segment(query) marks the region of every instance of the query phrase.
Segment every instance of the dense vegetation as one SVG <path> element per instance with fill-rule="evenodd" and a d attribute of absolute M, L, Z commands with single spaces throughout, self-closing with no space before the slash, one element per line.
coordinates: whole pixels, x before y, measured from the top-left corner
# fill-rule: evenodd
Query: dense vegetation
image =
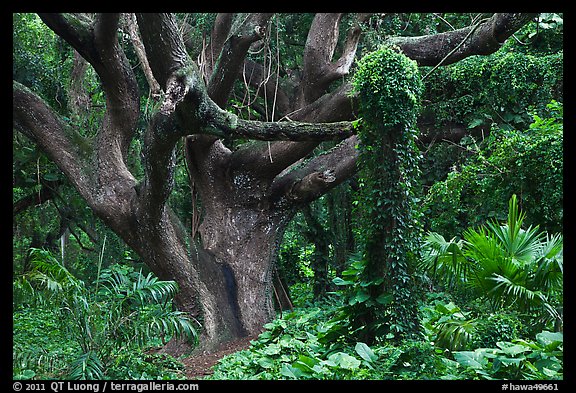
<path fill-rule="evenodd" d="M 357 128 L 360 155 L 358 175 L 302 209 L 287 227 L 278 255 L 278 273 L 292 302 L 290 307 L 278 305 L 278 315 L 248 348 L 223 358 L 208 379 L 556 379 L 563 379 L 563 33 L 561 14 L 541 14 L 538 22 L 527 25 L 497 53 L 439 68 L 419 67 L 391 47 L 382 47 L 379 34 L 367 34 L 361 59 L 354 67 L 354 81 L 361 103 Z M 182 360 L 154 351 L 175 337 L 196 343 L 201 323 L 174 308 L 177 283 L 157 279 L 125 244 L 89 211 L 86 205 L 56 166 L 30 141 L 17 133 L 13 134 L 13 375 L 15 379 L 185 379 Z M 13 14 L 13 78 L 40 91 L 69 122 L 82 122 L 87 137 L 98 119 L 81 117 L 67 108 L 74 54 L 33 14 Z M 464 15 L 446 14 L 441 20 L 428 14 L 397 15 L 377 20 L 383 31 L 413 35 L 426 30 L 444 31 L 446 23 L 465 26 L 470 22 Z M 176 211 L 193 218 L 186 165 L 179 155 L 171 201 Z M 311 16 L 304 14 L 285 19 L 277 29 L 287 40 L 306 33 L 299 30 Z M 104 105 L 95 76 L 88 67 L 83 82 L 94 103 Z M 467 132 L 456 140 L 441 137 L 443 127 L 464 123 Z M 136 144 L 130 152 L 132 171 L 139 172 L 141 147 Z M 286 62 L 299 62 L 293 45 L 278 49 Z M 213 17 L 194 14 L 194 23 L 199 32 Z M 149 100 L 141 100 L 147 114 Z"/>

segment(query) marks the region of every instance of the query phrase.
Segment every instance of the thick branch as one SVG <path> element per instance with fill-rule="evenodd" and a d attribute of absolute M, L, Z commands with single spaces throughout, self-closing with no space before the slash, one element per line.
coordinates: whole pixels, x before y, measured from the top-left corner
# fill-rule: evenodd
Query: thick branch
<path fill-rule="evenodd" d="M 339 59 L 333 64 L 334 70 L 333 69 L 334 78 L 339 78 L 348 74 L 355 57 L 362 30 L 360 24 L 368 20 L 371 14 L 366 13 L 359 14 L 356 22 L 349 29 L 342 53 Z"/>
<path fill-rule="evenodd" d="M 126 14 L 126 23 L 129 35 L 139 61 L 153 96 L 159 95 L 161 91 L 161 87 L 155 78 L 150 67 L 144 46 L 140 37 L 137 24 L 136 15 L 132 13 Z"/>
<path fill-rule="evenodd" d="M 300 167 L 280 176 L 274 181 L 271 191 L 274 200 L 279 200 L 285 198 L 296 203 L 307 203 L 317 198 L 352 176 L 356 170 L 356 164 L 358 153 L 356 147 L 358 140 L 356 136 L 351 136 L 326 153 L 315 157 Z"/>
<path fill-rule="evenodd" d="M 60 14 L 56 13 L 38 13 L 40 17 L 47 26 L 71 45 L 80 54 L 92 64 L 98 56 L 94 51 L 93 38 L 93 32 L 92 27 L 93 21 L 89 18 L 81 14 L 74 14 L 64 13 Z"/>
<path fill-rule="evenodd" d="M 236 139 L 250 139 L 270 141 L 316 141 L 341 140 L 352 135 L 354 131 L 353 123 L 345 121 L 334 123 L 319 123 L 283 122 L 272 122 L 250 121 L 241 119 L 234 115 L 227 112 L 220 112 L 216 118 L 208 119 L 207 125 L 203 127 L 203 133 L 215 135 L 221 138 Z"/>
<path fill-rule="evenodd" d="M 207 49 L 205 49 L 207 53 L 206 56 L 205 73 L 206 79 L 207 81 L 212 74 L 217 60 L 221 52 L 225 42 L 229 35 L 232 24 L 234 13 L 219 13 L 215 19 L 213 29 L 210 38 L 210 43 Z"/>
<path fill-rule="evenodd" d="M 307 156 L 319 145 L 320 141 L 299 142 L 278 141 L 270 143 L 255 143 L 245 147 L 241 146 L 233 155 L 231 167 L 239 166 L 242 170 L 257 169 L 263 178 L 273 178 L 289 166 Z M 353 118 L 354 114 L 353 110 L 355 97 L 350 83 L 345 83 L 333 92 L 325 95 L 311 104 L 294 113 L 290 119 L 314 123 L 324 123 L 345 121 Z"/>
<path fill-rule="evenodd" d="M 357 47 L 361 33 L 360 24 L 368 18 L 369 14 L 359 14 L 357 20 L 348 32 L 340 58 L 332 62 L 339 35 L 339 28 L 343 14 L 330 14 L 316 14 L 308 35 L 304 52 L 304 64 L 302 84 L 302 94 L 299 100 L 300 105 L 308 104 L 319 98 L 326 90 L 332 82 L 347 75 L 355 57 Z"/>
<path fill-rule="evenodd" d="M 309 103 L 313 101 L 323 93 L 322 82 L 323 76 L 330 64 L 338 40 L 340 20 L 344 14 L 339 13 L 318 13 L 315 16 L 309 31 L 303 55 L 302 103 Z"/>
<path fill-rule="evenodd" d="M 13 203 L 13 216 L 15 216 L 29 207 L 42 204 L 54 198 L 56 194 L 55 195 L 53 188 L 60 182 L 49 182 L 41 181 L 41 188 L 39 192 L 35 192 L 26 196 L 21 198 Z"/>
<path fill-rule="evenodd" d="M 236 16 L 237 20 L 233 27 L 230 35 L 225 42 L 208 84 L 208 94 L 220 107 L 224 107 L 227 101 L 233 85 L 237 78 L 242 68 L 247 53 L 252 43 L 264 37 L 267 23 L 273 14 L 269 13 L 261 14 L 240 14 Z"/>
<path fill-rule="evenodd" d="M 100 78 L 103 90 L 106 94 L 106 113 L 98 137 L 111 142 L 107 144 L 119 149 L 122 160 L 126 155 L 130 141 L 135 130 L 139 114 L 139 93 L 135 76 L 125 55 L 117 40 L 117 34 L 119 14 L 99 14 L 93 22 L 86 18 L 69 14 L 40 14 L 41 18 L 51 29 L 74 47 L 93 67 Z M 114 161 L 107 146 L 103 151 L 99 152 L 99 159 L 106 163 Z"/>
<path fill-rule="evenodd" d="M 172 14 L 140 13 L 136 15 L 143 42 L 150 65 L 155 78 L 159 83 L 161 87 L 165 88 L 170 77 L 178 70 L 189 66 L 191 62 L 179 32 L 175 19 Z"/>
<path fill-rule="evenodd" d="M 242 70 L 242 81 L 247 85 L 256 89 L 256 93 L 261 97 L 269 99 L 274 98 L 275 110 L 274 120 L 282 118 L 289 111 L 291 103 L 289 98 L 284 89 L 285 85 L 284 81 L 277 75 L 266 75 L 266 71 L 262 65 L 251 60 L 247 59 Z"/>
<path fill-rule="evenodd" d="M 146 215 L 153 219 L 153 222 L 159 222 L 163 212 L 163 208 L 173 188 L 173 180 L 174 168 L 176 159 L 175 154 L 175 148 L 176 142 L 180 135 L 173 115 L 168 117 L 161 112 L 157 112 L 150 123 L 144 139 L 144 151 L 143 151 L 145 175 L 140 187 L 140 203 L 138 208 L 141 215 Z"/>
<path fill-rule="evenodd" d="M 508 14 L 498 13 L 479 25 L 438 34 L 416 37 L 393 37 L 388 40 L 388 44 L 396 45 L 410 58 L 416 61 L 423 66 L 434 66 L 439 64 L 446 65 L 451 64 L 473 55 L 487 55 L 497 51 L 506 39 L 539 14 L 531 13 Z M 450 52 L 459 47 L 452 54 Z"/>
<path fill-rule="evenodd" d="M 19 83 L 13 81 L 13 125 L 14 129 L 21 132 L 35 141 L 50 158 L 65 174 L 80 193 L 90 203 L 93 199 L 94 192 L 91 172 L 87 170 L 89 157 L 91 152 L 91 146 L 87 144 L 79 134 L 65 125 L 59 117 L 41 98 Z"/>

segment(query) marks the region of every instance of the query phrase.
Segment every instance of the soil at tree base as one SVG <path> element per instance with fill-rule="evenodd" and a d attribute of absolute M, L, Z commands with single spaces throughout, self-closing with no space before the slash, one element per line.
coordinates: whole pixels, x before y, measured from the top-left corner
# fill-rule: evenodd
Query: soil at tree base
<path fill-rule="evenodd" d="M 214 350 L 209 352 L 206 351 L 194 354 L 188 357 L 183 358 L 181 362 L 185 365 L 186 375 L 187 379 L 195 380 L 202 379 L 213 373 L 212 367 L 223 357 L 232 353 L 248 348 L 251 340 L 255 340 L 257 336 L 249 336 L 236 340 L 227 342 L 222 344 Z"/>

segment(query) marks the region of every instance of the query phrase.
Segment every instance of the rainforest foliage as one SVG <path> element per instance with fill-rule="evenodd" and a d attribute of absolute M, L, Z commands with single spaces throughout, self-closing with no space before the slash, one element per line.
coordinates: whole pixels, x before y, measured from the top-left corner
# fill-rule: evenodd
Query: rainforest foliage
<path fill-rule="evenodd" d="M 358 173 L 329 192 L 301 208 L 288 225 L 278 246 L 276 269 L 279 286 L 290 297 L 289 305 L 275 297 L 277 316 L 247 348 L 222 358 L 207 379 L 439 379 L 443 380 L 502 379 L 563 380 L 563 14 L 545 13 L 522 28 L 493 55 L 472 57 L 439 68 L 419 66 L 393 46 L 382 45 L 386 35 L 412 36 L 469 26 L 473 14 L 392 14 L 370 19 L 377 28 L 366 31 L 350 76 L 359 99 L 355 124 Z M 36 145 L 20 133 L 13 133 L 13 378 L 18 379 L 186 379 L 183 359 L 155 352 L 175 338 L 197 345 L 203 323 L 178 310 L 173 303 L 179 284 L 156 277 L 130 248 L 92 213 L 70 182 Z M 82 138 L 92 138 L 103 111 L 84 117 L 80 105 L 74 113 L 68 105 L 74 85 L 75 54 L 33 14 L 13 14 L 13 79 L 37 91 L 69 124 L 81 124 Z M 270 53 L 277 53 L 286 69 L 296 68 L 302 59 L 295 42 L 304 40 L 312 15 L 296 14 L 274 20 L 276 33 L 292 45 L 278 46 L 276 39 L 268 42 Z M 189 218 L 185 225 L 193 226 L 197 218 L 190 196 L 194 191 L 183 154 L 175 156 L 174 190 L 169 198 L 175 212 Z M 80 83 L 92 107 L 105 106 L 105 98 L 92 67 L 86 67 Z M 191 14 L 186 21 L 194 27 L 190 45 L 202 46 L 202 37 L 215 15 Z M 131 172 L 141 173 L 142 146 L 135 140 L 127 155 Z M 242 83 L 238 82 L 231 102 L 238 113 L 255 111 L 241 106 Z M 327 141 L 316 148 L 314 154 L 326 154 L 335 144 Z M 142 113 L 152 113 L 154 102 L 142 97 Z M 447 136 L 445 130 L 463 129 L 457 138 Z M 127 54 L 136 60 L 134 49 L 126 44 Z M 146 86 L 146 78 L 139 72 L 139 85 Z"/>

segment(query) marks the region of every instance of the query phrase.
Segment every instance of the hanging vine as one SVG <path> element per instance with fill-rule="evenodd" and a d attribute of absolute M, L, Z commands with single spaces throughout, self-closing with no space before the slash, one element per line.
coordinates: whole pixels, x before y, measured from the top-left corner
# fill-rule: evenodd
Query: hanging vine
<path fill-rule="evenodd" d="M 418 230 L 414 191 L 419 173 L 418 163 L 420 155 L 415 145 L 416 133 L 415 127 L 422 88 L 421 76 L 415 63 L 391 47 L 384 47 L 361 58 L 353 84 L 359 95 L 361 119 L 358 124 L 359 150 L 359 189 L 356 200 L 357 210 L 361 215 L 359 233 L 362 252 L 361 258 L 348 273 L 351 280 L 351 291 L 348 303 L 351 326 L 364 341 L 372 341 L 377 337 L 400 338 L 417 331 L 418 325 L 414 279 L 412 268 L 417 248 L 417 238 Z"/>

